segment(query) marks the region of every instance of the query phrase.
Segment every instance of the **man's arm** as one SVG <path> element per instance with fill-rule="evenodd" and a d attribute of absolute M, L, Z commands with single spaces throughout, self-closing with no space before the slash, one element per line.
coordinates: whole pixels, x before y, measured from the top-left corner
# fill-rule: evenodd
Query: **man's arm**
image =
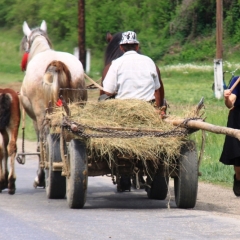
<path fill-rule="evenodd" d="M 228 89 L 224 91 L 224 96 L 225 104 L 229 109 L 233 108 L 235 102 L 237 97 L 236 96 L 236 95 L 232 93 L 230 89 Z"/>

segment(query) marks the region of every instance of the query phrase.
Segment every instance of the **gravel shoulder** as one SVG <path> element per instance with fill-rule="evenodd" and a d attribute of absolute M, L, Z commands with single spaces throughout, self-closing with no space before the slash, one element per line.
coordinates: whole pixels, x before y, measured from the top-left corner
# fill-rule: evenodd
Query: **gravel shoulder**
<path fill-rule="evenodd" d="M 210 183 L 199 182 L 199 185 L 197 203 L 195 209 L 200 210 L 219 213 L 220 215 L 224 214 L 231 215 L 240 219 L 240 197 L 236 197 L 233 192 L 231 188 L 223 187 L 218 185 L 208 184 Z"/>

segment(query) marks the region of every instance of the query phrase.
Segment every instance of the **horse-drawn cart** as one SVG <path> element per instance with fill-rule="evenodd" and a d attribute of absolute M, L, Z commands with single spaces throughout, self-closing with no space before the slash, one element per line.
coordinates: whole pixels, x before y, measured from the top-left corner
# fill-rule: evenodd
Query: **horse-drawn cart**
<path fill-rule="evenodd" d="M 185 126 L 177 126 L 164 122 L 155 111 L 153 106 L 148 103 L 142 103 L 142 101 L 136 101 L 131 104 L 131 114 L 127 113 L 129 110 L 120 109 L 127 103 L 125 102 L 120 107 L 119 103 L 124 101 L 109 100 L 104 103 L 98 103 L 94 105 L 101 113 L 109 107 L 101 104 L 113 104 L 116 110 L 115 121 L 119 121 L 116 118 L 120 111 L 124 114 L 119 117 L 122 121 L 122 125 L 103 125 L 101 121 L 93 126 L 89 115 L 87 123 L 85 113 L 93 111 L 93 109 L 88 109 L 84 111 L 87 107 L 75 106 L 80 112 L 72 114 L 75 109 L 71 106 L 64 105 L 66 110 L 55 113 L 50 110 L 46 117 L 47 127 L 49 130 L 43 143 L 43 150 L 46 185 L 46 190 L 48 198 L 64 198 L 66 197 L 70 208 L 82 208 L 86 200 L 88 181 L 88 176 L 102 176 L 106 175 L 112 178 L 113 183 L 117 185 L 117 191 L 121 191 L 130 190 L 132 185 L 137 189 L 145 189 L 147 193 L 148 198 L 153 199 L 164 200 L 168 193 L 168 185 L 170 177 L 174 179 L 174 189 L 176 205 L 180 208 L 193 208 L 196 202 L 198 185 L 199 161 L 195 142 L 189 139 L 189 136 L 193 131 Z M 162 126 L 171 125 L 171 129 L 168 128 L 158 129 L 156 123 L 150 122 L 150 127 L 140 123 L 150 121 L 149 117 L 143 116 L 138 116 L 138 112 L 133 111 L 141 105 L 143 109 L 149 108 L 148 111 L 159 125 L 160 121 Z M 125 118 L 133 118 L 135 122 L 140 121 L 137 126 L 127 125 Z M 98 114 L 96 118 L 102 118 Z M 78 117 L 73 118 L 74 114 Z"/>

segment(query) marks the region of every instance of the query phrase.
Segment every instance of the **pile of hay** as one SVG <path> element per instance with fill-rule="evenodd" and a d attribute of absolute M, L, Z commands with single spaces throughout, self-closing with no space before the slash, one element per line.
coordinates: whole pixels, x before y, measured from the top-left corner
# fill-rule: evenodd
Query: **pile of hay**
<path fill-rule="evenodd" d="M 96 159 L 104 157 L 110 159 L 114 159 L 114 152 L 126 156 L 130 156 L 140 160 L 152 160 L 158 163 L 160 156 L 162 160 L 166 161 L 180 154 L 180 150 L 187 137 L 184 133 L 180 136 L 176 134 L 174 136 L 175 127 L 162 121 L 155 109 L 150 103 L 139 100 L 119 100 L 115 99 L 99 102 L 87 102 L 85 106 L 81 107 L 76 104 L 70 104 L 69 106 L 71 113 L 70 120 L 85 126 L 96 127 L 138 128 L 141 133 L 141 129 L 160 130 L 164 132 L 171 132 L 174 134 L 163 137 L 146 136 L 142 137 L 127 138 L 109 137 L 98 138 L 92 137 L 85 139 L 90 155 L 96 157 Z M 55 127 L 61 125 L 62 116 L 66 114 L 63 108 L 57 108 L 53 114 L 47 115 L 46 119 L 50 119 L 53 132 Z M 84 133 L 91 134 L 103 134 L 95 130 L 92 130 L 86 127 Z M 82 138 L 76 135 L 75 138 Z"/>

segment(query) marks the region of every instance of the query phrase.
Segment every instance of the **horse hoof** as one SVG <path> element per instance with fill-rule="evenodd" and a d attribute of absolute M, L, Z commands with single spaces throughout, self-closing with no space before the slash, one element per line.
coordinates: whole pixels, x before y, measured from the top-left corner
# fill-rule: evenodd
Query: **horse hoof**
<path fill-rule="evenodd" d="M 38 184 L 36 181 L 34 181 L 33 186 L 35 188 L 37 188 Z"/>
<path fill-rule="evenodd" d="M 40 183 L 39 182 L 38 187 L 42 187 L 45 188 L 45 181 Z"/>
<path fill-rule="evenodd" d="M 9 189 L 8 192 L 8 194 L 13 195 L 15 194 L 15 190 L 17 189 Z"/>
<path fill-rule="evenodd" d="M 15 194 L 16 187 L 15 183 L 16 179 L 12 178 L 13 179 L 9 179 L 8 188 L 8 193 L 11 195 Z"/>
<path fill-rule="evenodd" d="M 8 183 L 4 181 L 5 182 L 0 183 L 0 191 L 4 190 L 4 189 L 8 188 Z"/>
<path fill-rule="evenodd" d="M 34 188 L 41 187 L 45 188 L 45 181 L 41 183 L 37 182 L 39 181 L 34 181 L 33 186 Z"/>

